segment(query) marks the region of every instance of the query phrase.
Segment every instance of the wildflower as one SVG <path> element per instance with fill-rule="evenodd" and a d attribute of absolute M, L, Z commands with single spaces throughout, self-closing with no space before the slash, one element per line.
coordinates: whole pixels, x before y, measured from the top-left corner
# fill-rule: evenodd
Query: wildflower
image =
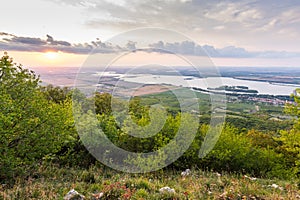
<path fill-rule="evenodd" d="M 187 169 L 181 173 L 181 176 L 185 177 L 186 176 L 190 175 L 191 171 L 190 169 Z"/>

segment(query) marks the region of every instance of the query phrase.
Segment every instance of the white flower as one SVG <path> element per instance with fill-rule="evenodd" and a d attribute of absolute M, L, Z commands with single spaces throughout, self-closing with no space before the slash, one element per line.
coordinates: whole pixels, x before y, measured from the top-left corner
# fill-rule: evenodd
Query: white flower
<path fill-rule="evenodd" d="M 181 173 L 181 176 L 185 177 L 186 176 L 190 175 L 191 171 L 190 169 L 187 169 Z"/>

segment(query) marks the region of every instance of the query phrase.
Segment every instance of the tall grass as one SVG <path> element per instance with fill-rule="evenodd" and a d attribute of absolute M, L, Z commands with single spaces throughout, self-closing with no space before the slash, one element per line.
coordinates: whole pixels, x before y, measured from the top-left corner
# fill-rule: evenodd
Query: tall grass
<path fill-rule="evenodd" d="M 93 195 L 104 191 L 104 195 L 101 199 L 176 199 L 273 199 L 295 199 L 300 198 L 300 192 L 296 180 L 286 181 L 275 179 L 271 180 L 265 179 L 260 179 L 252 180 L 247 176 L 240 174 L 231 174 L 225 173 L 221 175 L 210 171 L 193 170 L 190 176 L 182 177 L 180 171 L 165 170 L 143 174 L 132 174 L 117 172 L 106 168 L 94 166 L 87 170 L 72 168 L 61 168 L 54 166 L 41 166 L 32 176 L 22 179 L 18 179 L 13 186 L 3 184 L 0 188 L 0 199 L 17 199 L 21 200 L 34 199 L 62 199 L 69 190 L 73 188 L 86 197 L 86 199 L 93 199 Z M 175 189 L 175 193 L 160 193 L 159 189 L 166 186 Z M 278 185 L 278 188 L 274 187 L 272 184 Z"/>

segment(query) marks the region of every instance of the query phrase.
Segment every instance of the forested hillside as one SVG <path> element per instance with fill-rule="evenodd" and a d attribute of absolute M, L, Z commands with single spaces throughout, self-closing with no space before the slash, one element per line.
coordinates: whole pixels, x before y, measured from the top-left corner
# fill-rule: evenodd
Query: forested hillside
<path fill-rule="evenodd" d="M 266 118 L 263 112 L 248 115 L 242 118 L 230 117 L 226 119 L 220 136 L 214 148 L 205 157 L 200 159 L 198 155 L 201 145 L 209 127 L 209 115 L 201 115 L 197 124 L 197 132 L 192 144 L 184 154 L 175 162 L 160 171 L 143 174 L 127 174 L 111 170 L 96 160 L 86 149 L 76 131 L 72 105 L 74 92 L 78 98 L 79 91 L 68 88 L 55 87 L 51 85 L 42 86 L 38 75 L 20 65 L 14 63 L 13 59 L 6 54 L 0 59 L 0 179 L 1 183 L 0 192 L 0 199 L 61 199 L 64 194 L 74 187 L 88 197 L 97 192 L 104 192 L 104 199 L 196 199 L 203 198 L 238 199 L 252 198 L 257 199 L 288 198 L 292 199 L 296 197 L 298 190 L 300 167 L 300 133 L 299 106 L 300 100 L 299 96 L 294 96 L 295 104 L 287 104 L 284 110 L 285 114 L 291 115 L 291 119 L 282 121 L 274 121 Z M 131 98 L 129 106 L 129 114 L 128 118 L 121 119 L 122 124 L 118 124 L 115 119 L 116 115 L 112 115 L 111 101 L 115 101 L 121 112 L 125 103 L 121 100 L 117 100 L 108 93 L 96 93 L 91 97 L 87 97 L 80 93 L 82 100 L 78 104 L 79 108 L 87 113 L 79 126 L 85 128 L 90 123 L 88 114 L 90 109 L 94 109 L 97 114 L 97 127 L 101 127 L 105 134 L 114 144 L 123 149 L 133 152 L 152 152 L 165 146 L 173 139 L 182 121 L 189 120 L 189 113 L 178 113 L 176 109 L 168 109 L 166 122 L 156 135 L 146 138 L 133 137 L 129 133 L 135 130 L 135 125 L 144 126 L 150 122 L 149 106 L 144 104 L 145 100 L 141 97 Z M 176 194 L 162 194 L 158 192 L 159 188 L 167 185 L 175 187 Z M 267 186 L 272 184 L 271 179 L 283 184 L 281 189 Z M 181 177 L 180 173 L 186 169 L 192 169 L 192 174 L 186 177 Z M 159 118 L 161 114 L 158 109 L 153 118 Z M 88 106 L 91 101 L 96 103 L 94 108 Z M 246 177 L 255 177 L 260 180 L 251 180 Z M 158 162 L 166 162 L 163 158 Z M 265 189 L 259 186 L 265 184 Z"/>

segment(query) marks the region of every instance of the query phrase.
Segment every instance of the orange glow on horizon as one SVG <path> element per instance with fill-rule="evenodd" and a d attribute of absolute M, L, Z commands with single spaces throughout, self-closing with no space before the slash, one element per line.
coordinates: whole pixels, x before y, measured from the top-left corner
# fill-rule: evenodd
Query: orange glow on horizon
<path fill-rule="evenodd" d="M 44 53 L 45 57 L 50 60 L 52 60 L 56 59 L 59 55 L 59 53 L 57 52 L 47 51 L 49 52 Z"/>
<path fill-rule="evenodd" d="M 8 55 L 13 58 L 14 62 L 22 64 L 24 66 L 29 68 L 34 67 L 79 67 L 83 64 L 87 57 L 87 55 L 71 54 L 72 53 L 55 52 L 51 51 L 47 52 L 27 52 L 11 51 L 7 51 Z M 1 56 L 5 54 L 3 50 L 0 54 Z"/>
<path fill-rule="evenodd" d="M 91 55 L 76 54 L 60 52 L 55 52 L 51 51 L 47 52 L 30 52 L 8 51 L 8 55 L 13 58 L 14 62 L 19 63 L 28 68 L 35 67 L 81 67 L 87 64 L 84 62 L 89 61 L 88 57 Z M 113 66 L 138 66 L 150 64 L 159 64 L 167 66 L 183 66 L 187 64 L 182 58 L 171 55 L 166 55 L 155 53 L 150 53 L 143 52 L 139 53 L 132 53 L 125 56 L 118 57 L 118 56 L 110 54 L 103 54 L 99 55 L 99 59 L 96 59 L 98 63 L 90 63 L 91 65 L 100 66 L 106 63 L 102 62 L 113 61 Z M 211 58 L 211 61 L 217 66 L 270 66 L 299 66 L 300 58 L 271 59 L 257 58 Z M 0 54 L 1 58 L 4 54 L 3 50 Z"/>

